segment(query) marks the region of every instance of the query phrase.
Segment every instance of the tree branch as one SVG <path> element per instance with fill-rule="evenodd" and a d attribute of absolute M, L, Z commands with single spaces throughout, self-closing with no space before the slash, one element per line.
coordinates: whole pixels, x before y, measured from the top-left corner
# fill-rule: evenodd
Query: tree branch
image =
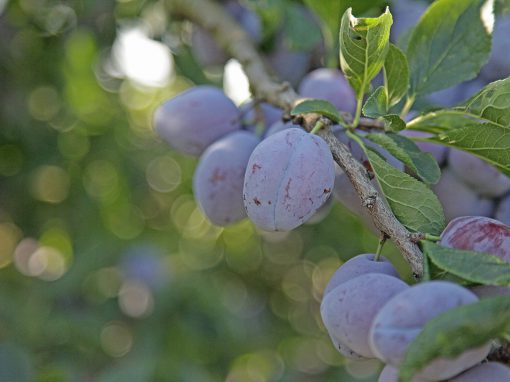
<path fill-rule="evenodd" d="M 223 10 L 222 6 L 211 0 L 165 0 L 169 12 L 177 16 L 181 16 L 199 25 L 209 31 L 215 39 L 229 54 L 240 62 L 249 80 L 256 97 L 281 108 L 288 113 L 301 99 L 288 83 L 280 83 L 268 70 L 249 37 L 243 29 Z M 327 126 L 318 133 L 329 145 L 334 159 L 346 174 L 352 183 L 361 200 L 363 206 L 368 209 L 376 227 L 393 241 L 411 267 L 413 274 L 417 277 L 422 276 L 423 266 L 422 262 L 423 256 L 417 245 L 412 239 L 412 235 L 395 217 L 385 202 L 371 183 L 366 170 L 359 162 L 355 160 L 346 146 L 337 140 L 329 128 L 332 121 L 328 121 Z M 309 114 L 300 119 L 301 124 L 306 130 L 310 131 L 320 116 L 313 114 Z M 381 125 L 371 120 L 367 120 L 367 127 L 376 128 Z"/>

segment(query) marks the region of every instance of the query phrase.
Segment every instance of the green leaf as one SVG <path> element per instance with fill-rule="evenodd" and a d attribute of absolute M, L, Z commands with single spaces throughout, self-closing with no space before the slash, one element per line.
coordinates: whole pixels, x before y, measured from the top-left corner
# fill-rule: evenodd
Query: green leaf
<path fill-rule="evenodd" d="M 310 113 L 316 113 L 324 116 L 328 118 L 337 123 L 341 121 L 342 119 L 340 114 L 334 105 L 325 100 L 313 99 L 305 100 L 293 108 L 290 113 L 293 116 Z"/>
<path fill-rule="evenodd" d="M 483 89 L 468 100 L 463 110 L 464 112 L 481 118 L 486 121 L 490 121 L 501 126 L 510 127 L 510 77 L 503 80 L 496 81 L 487 85 Z"/>
<path fill-rule="evenodd" d="M 382 191 L 391 209 L 399 221 L 410 230 L 418 232 L 430 233 L 436 235 L 441 233 L 445 225 L 445 220 L 442 207 L 437 197 L 426 185 L 410 176 L 396 169 L 387 163 L 376 153 L 369 149 L 366 152 Z"/>
<path fill-rule="evenodd" d="M 364 105 L 362 110 L 364 115 L 371 118 L 383 118 L 385 122 L 385 130 L 390 131 L 397 132 L 402 130 L 406 128 L 405 122 L 401 119 L 399 115 L 395 114 L 388 114 L 388 104 L 386 91 L 384 87 L 380 86 L 368 97 Z"/>
<path fill-rule="evenodd" d="M 380 86 L 369 96 L 364 105 L 362 110 L 364 115 L 371 118 L 375 118 L 383 116 L 387 114 L 388 108 L 388 103 L 385 88 L 382 86 Z"/>
<path fill-rule="evenodd" d="M 389 47 L 389 35 L 392 22 L 392 17 L 388 7 L 385 13 L 376 18 L 357 18 L 352 15 L 352 10 L 350 7 L 343 15 L 340 30 L 340 60 L 342 71 L 355 91 L 359 100 L 364 95 L 368 88 L 372 79 L 376 76 L 383 66 Z"/>
<path fill-rule="evenodd" d="M 470 282 L 488 285 L 510 286 L 510 264 L 499 257 L 490 254 L 443 247 L 428 241 L 423 241 L 422 246 L 424 253 L 437 267 Z"/>
<path fill-rule="evenodd" d="M 487 122 L 504 127 L 510 127 L 510 78 L 493 82 L 486 86 L 462 105 L 453 109 L 447 109 L 426 113 L 415 118 L 407 124 L 408 128 L 436 133 L 440 133 L 448 130 L 466 127 L 472 125 L 476 122 Z"/>
<path fill-rule="evenodd" d="M 429 93 L 447 88 L 475 77 L 489 57 L 491 49 L 491 39 L 492 27 L 490 17 L 493 12 L 492 8 L 493 0 L 436 0 L 428 9 L 414 29 L 410 39 L 407 54 L 411 74 L 410 83 L 410 91 L 412 95 Z"/>
<path fill-rule="evenodd" d="M 507 176 L 510 177 L 510 128 L 492 124 L 480 124 L 476 125 L 469 125 L 463 128 L 449 130 L 435 137 L 430 138 L 429 140 L 463 150 L 475 155 L 496 167 Z"/>
<path fill-rule="evenodd" d="M 402 130 L 406 128 L 406 123 L 401 119 L 399 115 L 395 114 L 388 114 L 382 117 L 385 121 L 385 129 L 386 131 L 397 132 Z"/>
<path fill-rule="evenodd" d="M 435 134 L 439 134 L 452 129 L 462 128 L 474 124 L 478 125 L 479 118 L 464 111 L 449 109 L 442 110 L 431 112 L 418 116 L 407 123 L 407 128 L 409 129 L 427 132 Z"/>
<path fill-rule="evenodd" d="M 450 310 L 430 320 L 408 348 L 404 359 L 400 366 L 399 382 L 410 382 L 414 374 L 428 365 L 431 361 L 440 357 L 449 358 L 455 358 L 468 349 L 473 349 L 484 345 L 495 338 L 507 336 L 510 330 L 510 296 L 500 296 L 481 300 L 476 303 L 461 306 Z"/>
<path fill-rule="evenodd" d="M 391 107 L 397 104 L 404 96 L 407 92 L 409 84 L 409 68 L 406 56 L 399 48 L 392 44 L 390 44 L 389 50 L 383 67 L 384 79 L 388 107 Z"/>
<path fill-rule="evenodd" d="M 328 51 L 335 49 L 335 53 L 338 45 L 339 32 L 341 18 L 338 16 L 343 14 L 349 7 L 353 7 L 353 12 L 356 14 L 363 14 L 372 9 L 380 9 L 385 0 L 380 0 L 360 1 L 354 2 L 351 0 L 337 0 L 333 1 L 315 0 L 304 0 L 304 2 L 318 17 L 321 20 L 323 33 L 326 46 Z M 335 62 L 337 59 L 337 55 L 335 54 Z"/>
<path fill-rule="evenodd" d="M 438 182 L 441 174 L 440 169 L 432 154 L 422 152 L 413 141 L 403 136 L 394 133 L 380 134 L 371 133 L 366 136 L 366 138 L 378 144 L 387 150 L 396 158 L 402 162 L 414 173 L 427 184 L 434 184 Z"/>

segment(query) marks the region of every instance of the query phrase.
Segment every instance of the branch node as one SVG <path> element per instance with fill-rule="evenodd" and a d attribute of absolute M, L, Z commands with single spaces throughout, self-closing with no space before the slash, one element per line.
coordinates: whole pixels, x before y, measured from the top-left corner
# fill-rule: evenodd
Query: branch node
<path fill-rule="evenodd" d="M 425 240 L 426 236 L 426 234 L 425 233 L 417 232 L 415 233 L 409 233 L 408 237 L 410 238 L 408 239 L 414 243 L 417 243 L 422 240 Z"/>
<path fill-rule="evenodd" d="M 371 210 L 375 205 L 377 200 L 378 194 L 377 192 L 370 193 L 367 197 L 362 200 L 362 205 L 367 208 Z"/>

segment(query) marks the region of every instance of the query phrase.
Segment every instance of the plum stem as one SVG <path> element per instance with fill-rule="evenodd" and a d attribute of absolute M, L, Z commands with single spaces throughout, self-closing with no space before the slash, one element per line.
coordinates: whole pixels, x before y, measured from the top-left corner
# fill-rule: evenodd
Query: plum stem
<path fill-rule="evenodd" d="M 404 105 L 401 111 L 400 116 L 401 118 L 405 118 L 405 117 L 408 113 L 413 105 L 415 100 L 415 96 L 413 95 L 409 96 L 408 96 Z"/>
<path fill-rule="evenodd" d="M 378 247 L 377 247 L 374 259 L 374 261 L 379 261 L 383 247 L 387 239 L 387 235 L 386 235 L 383 233 L 382 233 L 378 243 Z"/>
<path fill-rule="evenodd" d="M 365 145 L 362 139 L 356 134 L 348 130 L 347 129 L 346 134 L 347 136 L 358 143 L 358 144 L 365 152 Z"/>
<path fill-rule="evenodd" d="M 363 94 L 360 95 L 362 96 L 357 99 L 357 104 L 354 118 L 351 126 L 352 128 L 356 128 L 359 124 L 361 115 L 363 98 Z"/>
<path fill-rule="evenodd" d="M 434 235 L 426 233 L 425 234 L 425 240 L 433 241 L 437 241 L 441 240 L 441 237 L 439 236 Z"/>
<path fill-rule="evenodd" d="M 310 132 L 310 134 L 315 134 L 326 125 L 320 120 L 318 120 L 313 128 Z"/>

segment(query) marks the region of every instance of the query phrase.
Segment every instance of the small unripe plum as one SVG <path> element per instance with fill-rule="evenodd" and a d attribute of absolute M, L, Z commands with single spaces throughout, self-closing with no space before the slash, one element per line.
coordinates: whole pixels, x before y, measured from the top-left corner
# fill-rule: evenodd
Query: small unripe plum
<path fill-rule="evenodd" d="M 445 161 L 448 150 L 448 148 L 442 145 L 428 142 L 418 142 L 418 141 L 414 143 L 424 152 L 427 152 L 432 154 L 438 163 L 441 164 Z M 424 138 L 432 136 L 430 134 L 419 131 L 413 130 L 404 130 L 399 133 L 409 138 L 416 137 Z"/>
<path fill-rule="evenodd" d="M 472 368 L 450 380 L 450 382 L 473 382 L 506 381 L 510 381 L 510 368 L 501 363 L 495 362 L 488 362 L 476 366 Z"/>
<path fill-rule="evenodd" d="M 390 365 L 386 365 L 379 376 L 378 382 L 398 382 L 398 376 L 399 370 L 396 368 Z M 431 381 L 427 380 L 417 377 L 413 377 L 411 381 L 412 382 L 429 382 Z"/>
<path fill-rule="evenodd" d="M 368 358 L 375 358 L 369 344 L 369 329 L 376 314 L 392 297 L 408 288 L 407 284 L 398 278 L 380 273 L 368 273 L 354 278 L 339 285 L 324 296 L 321 305 L 321 316 L 329 335 L 339 343 L 344 344 L 358 354 Z"/>
<path fill-rule="evenodd" d="M 508 195 L 502 199 L 501 200 L 498 205 L 496 210 L 495 217 L 496 219 L 509 226 L 510 226 L 510 195 Z"/>
<path fill-rule="evenodd" d="M 442 281 L 432 281 L 416 285 L 396 295 L 383 306 L 374 318 L 370 331 L 370 347 L 377 358 L 395 367 L 399 366 L 409 345 L 418 335 L 429 320 L 449 310 L 462 305 L 475 303 L 478 299 L 472 292 L 454 283 Z M 489 344 L 473 349 L 469 349 L 456 358 L 450 359 L 440 358 L 433 361 L 415 376 L 431 380 L 442 380 L 454 376 L 478 363 L 485 358 L 491 348 Z"/>
<path fill-rule="evenodd" d="M 494 167 L 490 165 L 481 159 L 463 151 L 452 149 L 449 153 L 448 160 L 449 166 L 459 179 L 460 179 L 476 192 L 477 194 L 488 197 L 498 197 L 510 190 L 510 179 L 503 174 Z"/>
<path fill-rule="evenodd" d="M 183 92 L 167 101 L 157 108 L 154 115 L 154 126 L 158 134 L 175 149 L 183 153 L 198 156 L 212 143 L 223 136 L 240 128 L 240 114 L 238 109 L 232 101 L 219 89 L 212 86 L 197 86 Z"/>
<path fill-rule="evenodd" d="M 309 73 L 305 76 L 300 84 L 298 93 L 303 97 L 327 100 L 340 110 L 352 113 L 354 113 L 356 108 L 356 95 L 343 75 L 342 72 L 336 69 L 320 68 Z"/>
<path fill-rule="evenodd" d="M 339 285 L 356 277 L 369 273 L 379 273 L 384 274 L 398 278 L 400 277 L 397 271 L 391 263 L 385 257 L 381 256 L 377 262 L 375 259 L 375 254 L 370 253 L 366 254 L 361 254 L 350 259 L 340 266 L 331 277 L 324 291 L 324 297 L 331 291 Z"/>
<path fill-rule="evenodd" d="M 258 138 L 252 133 L 245 131 L 237 131 L 222 138 L 211 145 L 201 156 L 193 177 L 193 183 L 194 195 L 202 211 L 213 224 L 221 226 L 232 224 L 246 217 L 246 213 L 242 197 L 244 175 L 250 155 L 259 142 Z"/>
<path fill-rule="evenodd" d="M 291 128 L 272 135 L 261 142 L 254 150 L 249 160 L 244 179 L 244 201 L 248 217 L 260 228 L 267 231 L 289 231 L 302 224 L 316 212 L 325 202 L 331 194 L 334 183 L 334 162 L 328 146 L 322 138 L 308 133 L 301 129 Z"/>
<path fill-rule="evenodd" d="M 439 244 L 445 247 L 488 253 L 499 257 L 510 263 L 510 228 L 497 220 L 480 216 L 467 216 L 453 219 L 442 232 Z"/>
<path fill-rule="evenodd" d="M 494 204 L 493 200 L 479 196 L 453 173 L 450 168 L 445 168 L 442 172 L 439 182 L 432 187 L 443 207 L 446 220 L 449 221 L 457 217 L 469 215 L 490 216 L 494 209 Z"/>

